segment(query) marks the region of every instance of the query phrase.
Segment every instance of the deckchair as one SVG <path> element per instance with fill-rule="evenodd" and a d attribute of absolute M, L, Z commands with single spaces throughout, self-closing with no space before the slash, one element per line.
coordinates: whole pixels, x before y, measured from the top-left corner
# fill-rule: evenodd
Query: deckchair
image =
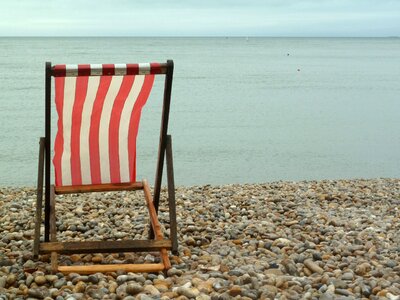
<path fill-rule="evenodd" d="M 173 61 L 169 60 L 165 63 L 121 64 L 106 64 L 52 65 L 47 61 L 45 72 L 45 137 L 40 138 L 38 172 L 36 219 L 33 253 L 36 258 L 41 254 L 50 254 L 52 271 L 56 272 L 89 274 L 99 272 L 111 272 L 119 270 L 130 272 L 152 272 L 165 271 L 171 267 L 167 250 L 177 254 L 177 229 L 171 135 L 167 135 L 173 74 Z M 93 192 L 120 191 L 122 190 L 132 191 L 143 190 L 150 219 L 149 239 L 133 240 L 62 242 L 57 240 L 55 203 L 56 195 Z M 147 100 L 153 85 L 154 76 L 165 76 L 163 104 L 153 199 L 147 180 L 136 181 L 136 140 L 142 108 Z M 110 264 L 58 266 L 58 254 L 141 252 L 160 251 L 161 263 L 141 264 Z M 169 239 L 164 238 L 158 218 L 158 212 L 164 162 L 166 158 L 169 216 Z M 58 129 L 55 140 L 53 161 L 55 180 L 51 184 L 51 93 L 52 76 L 55 83 L 55 104 L 58 115 Z M 41 232 L 43 202 L 44 189 L 44 231 L 41 239 Z"/>

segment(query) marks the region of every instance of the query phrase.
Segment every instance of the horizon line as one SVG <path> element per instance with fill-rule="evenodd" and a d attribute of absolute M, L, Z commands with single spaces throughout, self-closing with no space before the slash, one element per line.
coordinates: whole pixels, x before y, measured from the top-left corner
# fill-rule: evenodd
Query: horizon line
<path fill-rule="evenodd" d="M 395 35 L 381 36 L 289 36 L 281 35 L 283 36 L 267 35 L 191 35 L 174 36 L 162 35 L 147 35 L 149 36 L 141 35 L 112 35 L 114 36 L 108 35 L 51 35 L 0 35 L 0 38 L 400 38 L 400 36 Z"/>

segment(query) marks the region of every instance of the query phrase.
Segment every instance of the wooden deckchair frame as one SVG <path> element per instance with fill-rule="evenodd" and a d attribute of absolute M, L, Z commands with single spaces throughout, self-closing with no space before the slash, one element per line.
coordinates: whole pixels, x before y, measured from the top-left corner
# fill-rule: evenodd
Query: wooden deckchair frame
<path fill-rule="evenodd" d="M 111 272 L 119 270 L 130 272 L 152 272 L 165 271 L 171 267 L 167 250 L 171 250 L 174 255 L 178 253 L 177 229 L 175 195 L 172 149 L 172 137 L 168 134 L 168 127 L 174 63 L 171 59 L 164 63 L 160 64 L 161 74 L 165 74 L 163 104 L 154 191 L 154 199 L 152 196 L 147 181 L 117 184 L 106 184 L 56 187 L 50 183 L 51 129 L 51 77 L 55 75 L 54 69 L 50 62 L 46 62 L 45 75 L 45 137 L 41 137 L 39 143 L 36 219 L 33 250 L 34 257 L 43 254 L 51 254 L 51 263 L 53 272 L 89 274 L 99 272 Z M 150 218 L 150 240 L 93 241 L 73 242 L 57 242 L 56 232 L 55 195 L 61 194 L 113 191 L 122 191 L 143 190 Z M 162 262 L 157 264 L 122 264 L 100 265 L 58 266 L 58 254 L 89 253 L 145 252 L 143 251 L 160 251 Z M 164 239 L 161 230 L 157 215 L 159 206 L 163 171 L 165 158 L 166 159 L 168 198 L 170 230 L 170 239 Z M 44 189 L 44 241 L 40 242 L 40 229 L 42 221 L 43 199 L 43 187 Z"/>

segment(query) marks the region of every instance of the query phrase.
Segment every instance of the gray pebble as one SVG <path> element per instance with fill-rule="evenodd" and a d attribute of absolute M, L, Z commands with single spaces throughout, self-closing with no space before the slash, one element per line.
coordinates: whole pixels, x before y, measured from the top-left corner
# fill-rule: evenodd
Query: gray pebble
<path fill-rule="evenodd" d="M 193 289 L 184 287 L 178 287 L 176 290 L 176 292 L 180 295 L 182 295 L 190 299 L 190 298 L 194 298 L 198 296 L 199 294 L 199 293 L 194 291 Z"/>
<path fill-rule="evenodd" d="M 92 283 L 93 284 L 97 284 L 99 281 L 99 277 L 98 279 L 97 275 L 89 275 L 88 278 L 88 282 Z"/>
<path fill-rule="evenodd" d="M 168 270 L 167 273 L 168 276 L 181 276 L 183 273 L 183 271 L 175 268 L 172 268 Z"/>
<path fill-rule="evenodd" d="M 341 278 L 343 279 L 341 280 L 353 280 L 354 276 L 353 273 L 349 272 L 347 272 L 343 274 Z"/>

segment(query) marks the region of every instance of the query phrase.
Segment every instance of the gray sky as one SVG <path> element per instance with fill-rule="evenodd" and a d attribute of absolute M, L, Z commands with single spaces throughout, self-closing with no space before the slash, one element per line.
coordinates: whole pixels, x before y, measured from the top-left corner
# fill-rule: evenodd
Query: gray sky
<path fill-rule="evenodd" d="M 359 36 L 363 37 L 374 36 L 400 36 L 400 0 L 240 0 L 170 0 L 36 0 L 0 0 L 0 36 L 346 36 Z"/>

